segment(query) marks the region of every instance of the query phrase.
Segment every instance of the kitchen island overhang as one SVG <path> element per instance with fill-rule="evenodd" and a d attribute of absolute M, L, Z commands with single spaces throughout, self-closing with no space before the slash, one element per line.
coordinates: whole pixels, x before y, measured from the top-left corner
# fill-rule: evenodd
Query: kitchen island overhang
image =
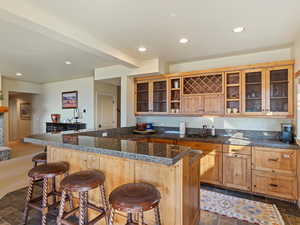
<path fill-rule="evenodd" d="M 47 145 L 48 162 L 65 161 L 70 164 L 70 173 L 88 169 L 97 169 L 103 172 L 106 178 L 105 185 L 107 195 L 114 189 L 122 184 L 134 182 L 143 182 L 153 184 L 160 192 L 162 197 L 160 205 L 162 221 L 164 225 L 195 225 L 199 223 L 200 213 L 200 185 L 199 160 L 200 156 L 199 151 L 195 152 L 188 147 L 162 143 L 153 143 L 130 140 L 124 140 L 116 138 L 82 136 L 77 133 L 72 134 L 51 134 L 35 135 L 24 139 L 25 142 L 37 144 Z M 100 204 L 100 194 L 96 191 L 92 191 L 88 198 L 95 204 Z M 146 224 L 153 222 L 153 211 L 145 213 Z M 125 224 L 126 219 L 121 214 L 116 220 L 116 224 Z"/>

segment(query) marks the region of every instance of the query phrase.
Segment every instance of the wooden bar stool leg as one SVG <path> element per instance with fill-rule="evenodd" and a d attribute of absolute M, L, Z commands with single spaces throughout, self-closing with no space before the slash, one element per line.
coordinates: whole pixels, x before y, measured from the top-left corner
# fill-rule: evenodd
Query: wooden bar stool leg
<path fill-rule="evenodd" d="M 29 207 L 28 206 L 29 203 L 32 198 L 33 193 L 34 179 L 32 178 L 30 178 L 30 181 L 27 193 L 25 206 L 23 218 L 23 224 L 25 225 L 27 224 L 28 216 Z"/>
<path fill-rule="evenodd" d="M 142 212 L 140 213 L 141 219 L 141 224 L 144 225 L 145 225 L 144 218 L 144 212 Z"/>
<path fill-rule="evenodd" d="M 106 214 L 105 216 L 106 224 L 109 224 L 109 219 L 108 208 L 109 210 L 108 203 L 106 197 L 106 195 L 104 185 L 100 185 L 100 189 L 101 201 L 102 201 L 103 207 L 105 210 L 105 214 Z"/>
<path fill-rule="evenodd" d="M 109 213 L 109 225 L 113 225 L 114 221 L 115 211 L 111 206 Z"/>
<path fill-rule="evenodd" d="M 57 218 L 57 225 L 61 225 L 62 224 L 61 221 L 63 217 L 65 205 L 66 195 L 66 191 L 64 190 L 63 189 L 62 193 L 60 205 L 59 212 L 59 214 Z"/>
<path fill-rule="evenodd" d="M 79 205 L 79 225 L 83 225 L 87 223 L 88 219 L 87 210 L 87 196 L 88 198 L 87 192 L 80 192 L 79 195 L 80 200 Z"/>
<path fill-rule="evenodd" d="M 159 206 L 158 205 L 154 208 L 155 216 L 155 224 L 157 225 L 161 225 L 161 221 L 160 216 Z"/>
<path fill-rule="evenodd" d="M 53 177 L 52 182 L 52 192 L 55 193 L 57 193 L 56 192 L 56 179 L 57 178 Z M 55 205 L 57 201 L 56 196 L 55 194 L 53 196 L 53 205 Z"/>
<path fill-rule="evenodd" d="M 70 209 L 73 209 L 74 208 L 73 195 L 71 192 L 67 192 L 67 195 L 69 199 L 69 203 Z"/>
<path fill-rule="evenodd" d="M 46 225 L 47 221 L 45 220 L 47 220 L 48 206 L 47 208 L 48 202 L 48 178 L 44 178 L 43 181 L 43 188 L 42 205 L 42 225 Z"/>

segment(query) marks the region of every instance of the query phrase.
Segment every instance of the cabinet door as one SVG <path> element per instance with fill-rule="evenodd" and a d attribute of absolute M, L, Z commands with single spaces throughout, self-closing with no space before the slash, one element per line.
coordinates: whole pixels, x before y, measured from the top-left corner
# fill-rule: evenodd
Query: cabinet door
<path fill-rule="evenodd" d="M 225 186 L 243 190 L 251 191 L 251 157 L 248 155 L 233 154 L 223 153 L 223 183 Z"/>
<path fill-rule="evenodd" d="M 152 86 L 152 111 L 155 112 L 167 112 L 167 80 L 159 80 L 157 81 L 153 81 Z"/>
<path fill-rule="evenodd" d="M 150 83 L 148 82 L 137 82 L 135 87 L 136 89 L 136 93 L 135 91 L 136 97 L 135 95 L 136 105 L 136 112 L 139 113 L 145 112 L 149 112 L 149 104 L 150 102 L 149 97 Z"/>
<path fill-rule="evenodd" d="M 207 114 L 220 114 L 218 115 L 224 114 L 224 95 L 208 95 L 204 97 L 204 113 Z"/>
<path fill-rule="evenodd" d="M 203 152 L 203 153 L 200 159 L 200 178 L 201 182 L 209 183 L 214 184 L 222 184 L 222 145 L 220 144 L 214 144 L 202 142 L 182 141 L 178 141 L 176 144 L 190 147 L 195 150 L 199 150 Z"/>
<path fill-rule="evenodd" d="M 243 78 L 242 84 L 243 98 L 243 112 L 244 114 L 253 115 L 264 115 L 265 113 L 265 70 L 259 69 L 255 69 L 257 70 L 250 70 L 244 71 L 242 78 Z"/>
<path fill-rule="evenodd" d="M 182 98 L 182 102 L 181 113 L 192 114 L 203 114 L 204 112 L 204 96 L 183 96 Z"/>
<path fill-rule="evenodd" d="M 276 149 L 259 147 L 255 147 L 254 146 L 252 155 L 253 169 L 258 170 L 284 174 L 289 175 L 296 175 L 297 165 L 297 159 L 296 150 L 284 149 Z"/>
<path fill-rule="evenodd" d="M 268 69 L 266 75 L 266 111 L 267 115 L 293 115 L 293 81 L 292 66 L 285 66 L 283 67 L 277 67 Z"/>
<path fill-rule="evenodd" d="M 259 193 L 267 195 L 272 196 L 278 197 L 291 200 L 297 200 L 297 177 L 293 176 L 286 176 L 288 175 L 282 176 L 283 175 L 274 174 L 262 171 L 259 171 L 253 170 L 253 186 L 252 191 L 256 193 Z"/>
<path fill-rule="evenodd" d="M 203 155 L 201 156 L 200 163 L 200 179 L 202 182 L 214 184 L 222 184 L 222 154 L 221 152 L 217 152 L 203 151 Z"/>

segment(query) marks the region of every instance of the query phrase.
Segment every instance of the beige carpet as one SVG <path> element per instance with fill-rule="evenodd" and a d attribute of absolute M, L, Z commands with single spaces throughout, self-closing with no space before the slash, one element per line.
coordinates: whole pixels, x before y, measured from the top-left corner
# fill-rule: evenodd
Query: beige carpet
<path fill-rule="evenodd" d="M 30 154 L 32 155 L 28 155 L 21 157 L 0 162 L 0 199 L 5 195 L 10 192 L 14 191 L 27 186 L 28 182 L 28 178 L 27 175 L 28 171 L 32 168 L 32 157 L 36 154 Z"/>
<path fill-rule="evenodd" d="M 32 155 L 32 154 L 44 151 L 44 146 L 32 144 L 30 143 L 17 142 L 13 142 L 8 145 L 12 150 L 11 151 L 11 159 L 16 158 L 28 155 Z"/>

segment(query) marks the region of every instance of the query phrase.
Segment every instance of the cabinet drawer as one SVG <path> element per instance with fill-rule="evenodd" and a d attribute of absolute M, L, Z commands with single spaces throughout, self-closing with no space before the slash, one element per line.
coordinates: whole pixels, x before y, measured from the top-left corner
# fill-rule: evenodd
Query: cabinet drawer
<path fill-rule="evenodd" d="M 209 151 L 211 153 L 218 152 L 222 152 L 222 145 L 220 144 L 214 144 L 202 142 L 186 141 L 178 141 L 177 144 L 180 145 L 187 146 L 192 148 L 196 150 Z"/>
<path fill-rule="evenodd" d="M 270 171 L 268 172 L 287 174 L 292 175 L 296 175 L 296 150 L 280 149 L 266 148 L 258 147 L 254 147 L 252 154 L 253 169 L 257 170 Z"/>
<path fill-rule="evenodd" d="M 225 153 L 236 154 L 251 155 L 251 148 L 250 146 L 246 146 L 230 145 L 223 145 L 223 152 Z"/>
<path fill-rule="evenodd" d="M 254 192 L 264 194 L 281 198 L 292 200 L 296 200 L 297 198 L 297 180 L 295 176 L 283 176 L 261 171 L 253 171 L 252 174 L 252 185 L 253 183 L 252 190 Z"/>

